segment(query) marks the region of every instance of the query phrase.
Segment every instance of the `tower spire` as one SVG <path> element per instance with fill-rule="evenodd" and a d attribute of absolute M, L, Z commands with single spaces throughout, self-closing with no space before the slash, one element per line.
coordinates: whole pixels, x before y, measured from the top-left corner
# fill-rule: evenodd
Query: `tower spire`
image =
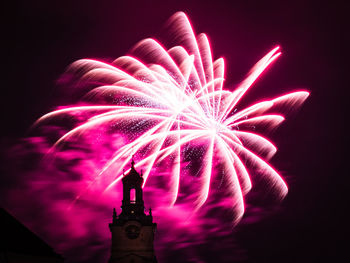
<path fill-rule="evenodd" d="M 117 220 L 117 215 L 116 210 L 117 209 L 113 208 L 113 219 L 112 217 L 113 221 L 111 222 L 115 223 Z"/>
<path fill-rule="evenodd" d="M 133 153 L 131 163 L 131 167 L 134 168 L 135 161 L 134 160 L 134 155 Z"/>

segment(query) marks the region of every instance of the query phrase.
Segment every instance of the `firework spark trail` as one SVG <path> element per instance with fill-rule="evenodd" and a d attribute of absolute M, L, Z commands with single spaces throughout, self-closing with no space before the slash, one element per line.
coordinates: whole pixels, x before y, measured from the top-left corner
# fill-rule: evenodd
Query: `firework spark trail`
<path fill-rule="evenodd" d="M 264 159 L 269 160 L 278 150 L 271 142 L 259 134 L 251 132 L 248 127 L 258 125 L 277 126 L 284 120 L 283 116 L 275 114 L 264 114 L 275 106 L 284 105 L 291 107 L 300 106 L 310 94 L 305 91 L 294 92 L 268 101 L 260 102 L 240 111 L 233 112 L 245 94 L 257 79 L 281 54 L 278 47 L 271 50 L 255 65 L 244 81 L 233 91 L 223 90 L 224 74 L 224 61 L 221 57 L 214 62 L 208 38 L 204 33 L 196 37 L 188 19 L 181 11 L 172 17 L 168 25 L 179 45 L 166 50 L 160 43 L 153 39 L 141 40 L 132 51 L 144 60 L 129 56 L 124 56 L 117 59 L 110 64 L 94 60 L 84 59 L 71 64 L 70 70 L 81 76 L 82 80 L 104 84 L 89 91 L 84 97 L 103 105 L 92 105 L 68 107 L 47 114 L 37 121 L 36 125 L 64 115 L 81 112 L 90 116 L 87 120 L 63 135 L 53 146 L 54 150 L 67 141 L 96 127 L 109 127 L 114 124 L 133 122 L 141 125 L 137 138 L 132 139 L 117 151 L 98 175 L 102 177 L 107 169 L 114 169 L 115 175 L 110 181 L 106 191 L 116 184 L 123 176 L 122 169 L 130 160 L 132 153 L 141 153 L 136 167 L 144 169 L 144 186 L 155 164 L 172 157 L 173 161 L 168 170 L 171 196 L 169 205 L 175 205 L 180 189 L 181 163 L 190 144 L 205 149 L 201 172 L 198 180 L 201 184 L 194 204 L 196 209 L 200 208 L 206 201 L 210 192 L 210 187 L 216 164 L 223 165 L 227 179 L 231 186 L 232 203 L 236 214 L 236 220 L 240 219 L 244 212 L 244 195 L 248 193 L 252 186 L 248 169 L 243 163 L 248 159 L 261 171 L 281 197 L 285 196 L 288 190 L 284 180 Z M 132 133 L 124 129 L 125 134 Z M 113 98 L 112 102 L 107 100 Z"/>

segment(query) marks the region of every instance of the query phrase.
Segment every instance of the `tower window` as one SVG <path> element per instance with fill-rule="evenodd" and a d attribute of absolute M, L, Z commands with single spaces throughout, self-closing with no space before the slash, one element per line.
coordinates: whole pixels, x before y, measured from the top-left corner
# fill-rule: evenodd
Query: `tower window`
<path fill-rule="evenodd" d="M 137 202 L 136 201 L 136 191 L 134 188 L 130 190 L 130 201 L 133 203 Z"/>

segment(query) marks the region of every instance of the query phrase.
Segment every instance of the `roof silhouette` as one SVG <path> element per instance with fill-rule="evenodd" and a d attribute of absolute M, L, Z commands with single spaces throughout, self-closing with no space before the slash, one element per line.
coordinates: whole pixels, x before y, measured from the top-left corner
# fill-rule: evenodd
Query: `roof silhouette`
<path fill-rule="evenodd" d="M 7 211 L 0 207 L 0 234 L 0 252 L 10 252 L 27 255 L 43 256 L 57 258 L 62 258 L 59 254 L 55 253 L 53 249 L 40 238 L 32 232 L 26 227 L 11 215 Z"/>

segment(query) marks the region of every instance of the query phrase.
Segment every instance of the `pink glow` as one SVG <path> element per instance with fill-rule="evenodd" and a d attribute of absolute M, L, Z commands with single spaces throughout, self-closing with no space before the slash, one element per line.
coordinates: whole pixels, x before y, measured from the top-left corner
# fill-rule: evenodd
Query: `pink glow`
<path fill-rule="evenodd" d="M 147 186 L 148 179 L 157 165 L 171 157 L 174 161 L 168 161 L 167 176 L 171 184 L 169 190 L 171 196 L 169 205 L 175 205 L 180 192 L 181 164 L 189 144 L 202 148 L 205 152 L 198 180 L 198 194 L 194 202 L 197 209 L 205 203 L 210 192 L 211 179 L 214 175 L 215 165 L 224 165 L 229 172 L 228 179 L 233 186 L 232 191 L 233 196 L 239 197 L 236 220 L 242 217 L 244 209 L 243 194 L 247 194 L 251 188 L 248 170 L 240 159 L 249 159 L 265 170 L 265 174 L 271 181 L 275 190 L 283 196 L 287 193 L 287 187 L 280 175 L 257 155 L 262 154 L 268 160 L 278 151 L 273 144 L 261 135 L 249 132 L 249 128 L 261 125 L 272 128 L 279 125 L 285 118 L 280 115 L 262 115 L 276 104 L 286 103 L 292 106 L 299 106 L 306 98 L 308 93 L 304 91 L 295 92 L 267 101 L 255 104 L 230 116 L 232 111 L 238 104 L 248 90 L 269 65 L 280 56 L 279 47 L 273 49 L 256 64 L 243 82 L 233 91 L 223 90 L 224 60 L 221 58 L 213 62 L 209 41 L 205 34 L 201 34 L 196 38 L 189 21 L 184 13 L 177 13 L 170 19 L 169 26 L 175 30 L 175 34 L 180 45 L 167 50 L 157 41 L 153 39 L 142 40 L 132 50 L 145 60 L 136 57 L 124 56 L 109 64 L 100 61 L 85 59 L 73 63 L 70 69 L 75 72 L 80 72 L 84 80 L 97 80 L 107 83 L 91 90 L 87 96 L 92 102 L 96 98 L 102 99 L 109 96 L 114 97 L 115 105 L 99 105 L 70 107 L 49 113 L 38 120 L 36 124 L 76 112 L 82 112 L 90 116 L 86 121 L 76 126 L 57 140 L 52 151 L 58 150 L 61 145 L 99 127 L 117 126 L 130 121 L 139 126 L 138 137 L 127 141 L 124 146 L 117 148 L 111 159 L 105 163 L 98 175 L 102 178 L 108 169 L 115 175 L 109 178 L 105 192 L 113 189 L 122 176 L 122 169 L 129 163 L 132 154 L 136 154 L 138 160 L 136 167 L 144 170 L 144 186 Z M 119 133 L 125 133 L 125 138 L 130 137 L 128 129 L 117 128 Z M 215 158 L 214 150 L 221 152 L 221 158 Z M 131 101 L 126 104 L 122 102 L 126 98 Z M 244 145 L 240 140 L 244 138 Z"/>
<path fill-rule="evenodd" d="M 233 225 L 241 220 L 248 205 L 245 201 L 246 196 L 256 185 L 254 179 L 260 176 L 281 199 L 288 193 L 287 184 L 276 170 L 267 162 L 277 151 L 276 145 L 260 134 L 260 126 L 264 132 L 279 125 L 285 118 L 280 114 L 282 108 L 293 110 L 301 106 L 309 95 L 308 91 L 297 91 L 275 98 L 258 102 L 246 108 L 240 107 L 240 103 L 259 77 L 281 54 L 277 46 L 258 61 L 244 80 L 233 90 L 224 89 L 225 71 L 224 58 L 214 59 L 208 37 L 204 34 L 196 35 L 186 15 L 180 12 L 172 16 L 168 25 L 178 43 L 167 50 L 161 43 L 153 39 L 142 40 L 135 47 L 131 56 L 123 56 L 110 63 L 82 58 L 68 68 L 84 85 L 95 84 L 86 94 L 79 104 L 60 108 L 41 117 L 33 126 L 42 127 L 49 135 L 54 129 L 57 140 L 53 143 L 32 141 L 41 145 L 40 152 L 49 153 L 43 164 L 56 164 L 56 170 L 50 166 L 48 174 L 54 174 L 53 179 L 40 174 L 31 184 L 50 196 L 49 191 L 39 186 L 52 187 L 51 179 L 57 183 L 57 189 L 69 192 L 69 198 L 60 200 L 52 213 L 59 214 L 66 225 L 67 236 L 72 235 L 72 240 L 82 240 L 89 230 L 89 225 L 93 225 L 100 230 L 105 228 L 105 232 L 97 235 L 104 240 L 109 240 L 107 222 L 98 226 L 86 216 L 74 233 L 74 225 L 80 224 L 79 214 L 91 214 L 110 219 L 110 208 L 119 206 L 121 199 L 120 181 L 124 172 L 128 171 L 132 155 L 135 155 L 136 169 L 143 172 L 144 179 L 145 204 L 153 208 L 155 218 L 163 230 L 170 224 L 175 227 L 158 244 L 159 249 L 169 242 L 175 242 L 178 248 L 190 244 L 202 243 L 206 234 L 221 235 L 226 231 L 214 224 L 215 218 L 206 218 L 206 213 L 211 209 L 224 209 L 230 212 Z M 68 128 L 54 126 L 56 121 L 65 118 L 69 119 Z M 76 181 L 64 177 L 71 173 L 81 175 Z M 67 164 L 67 173 L 61 171 L 60 162 Z M 70 163 L 76 159 L 80 160 L 75 166 Z M 214 228 L 205 228 L 210 223 Z"/>

